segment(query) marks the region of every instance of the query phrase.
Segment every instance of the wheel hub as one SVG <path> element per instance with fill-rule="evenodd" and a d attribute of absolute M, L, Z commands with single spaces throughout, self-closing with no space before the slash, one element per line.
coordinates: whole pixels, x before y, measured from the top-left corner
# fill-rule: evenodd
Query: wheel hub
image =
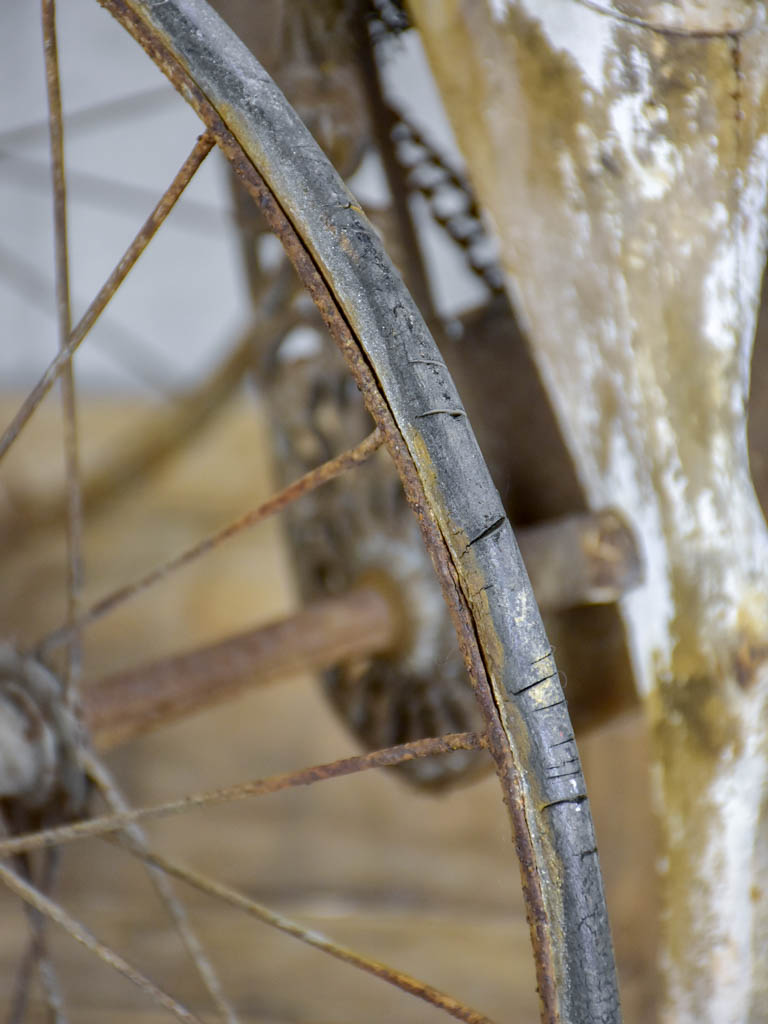
<path fill-rule="evenodd" d="M 88 785 L 82 769 L 79 753 L 86 740 L 85 732 L 73 706 L 66 700 L 61 682 L 51 670 L 33 657 L 21 653 L 9 643 L 1 643 L 0 648 L 0 798 L 3 802 L 7 823 L 13 831 L 23 830 L 33 823 L 51 823 L 79 816 L 85 807 Z"/>

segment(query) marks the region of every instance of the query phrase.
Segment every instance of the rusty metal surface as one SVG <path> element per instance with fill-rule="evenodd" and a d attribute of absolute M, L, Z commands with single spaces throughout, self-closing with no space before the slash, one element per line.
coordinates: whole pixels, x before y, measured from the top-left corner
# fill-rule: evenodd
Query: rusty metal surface
<path fill-rule="evenodd" d="M 172 0 L 162 4 L 110 0 L 104 4 L 130 29 L 203 118 L 287 249 L 341 347 L 398 466 L 444 589 L 487 723 L 489 747 L 494 756 L 512 819 L 534 945 L 543 1019 L 551 1021 L 614 1021 L 620 1018 L 612 951 L 592 824 L 577 752 L 557 671 L 513 534 L 484 464 L 453 383 L 424 323 L 355 201 L 262 68 L 203 3 Z"/>
<path fill-rule="evenodd" d="M 396 642 L 399 615 L 386 595 L 372 586 L 361 586 L 339 597 L 329 597 L 310 604 L 288 617 L 230 637 L 217 643 L 114 673 L 84 688 L 82 698 L 84 719 L 93 743 L 99 749 L 108 749 L 201 709 L 219 703 L 244 689 L 262 686 L 293 675 L 298 671 L 317 671 L 342 660 L 384 650 Z"/>
<path fill-rule="evenodd" d="M 7 453 L 37 407 L 69 363 L 72 357 L 166 218 L 188 184 L 212 148 L 214 140 L 205 133 L 197 141 L 179 171 L 110 274 L 106 281 L 71 332 L 66 345 L 61 347 L 34 388 L 30 391 L 11 423 L 7 427 L 0 438 L 0 459 Z"/>
<path fill-rule="evenodd" d="M 74 631 L 92 623 L 117 606 L 165 578 L 171 573 L 192 562 L 232 537 L 281 511 L 293 501 L 364 461 L 382 445 L 382 437 L 376 429 L 355 447 L 322 464 L 270 497 L 267 501 L 245 513 L 236 520 L 155 568 L 145 575 L 105 596 L 80 615 L 74 623 L 67 624 L 48 634 L 38 645 L 39 653 L 46 654 L 68 640 Z"/>
<path fill-rule="evenodd" d="M 190 869 L 152 850 L 144 855 L 147 862 L 159 868 L 169 877 L 183 881 L 229 905 L 242 910 L 274 928 L 322 951 L 333 958 L 353 966 L 418 998 L 466 1024 L 493 1024 L 491 1019 L 449 995 L 404 972 L 372 959 L 339 944 L 314 929 L 309 929 L 290 919 L 273 911 L 244 894 Z"/>
<path fill-rule="evenodd" d="M 208 706 L 222 702 L 242 690 L 275 682 L 301 671 L 315 671 L 379 653 L 389 657 L 404 644 L 410 627 L 400 591 L 386 576 L 373 573 L 362 578 L 358 584 L 342 594 L 314 599 L 290 616 L 258 626 L 208 646 L 139 664 L 85 684 L 82 694 L 82 716 L 93 744 L 100 750 L 109 749 Z M 553 608 L 569 601 L 576 603 L 608 601 L 636 581 L 637 553 L 631 533 L 614 511 L 606 510 L 556 520 L 518 531 L 518 539 L 540 608 Z M 374 445 L 374 434 L 359 447 L 318 468 L 259 507 L 259 516 L 248 513 L 245 523 L 284 504 L 290 494 L 304 493 L 346 463 L 352 464 Z M 135 585 L 114 592 L 116 597 L 130 596 Z M 584 721 L 591 709 L 578 704 L 576 710 Z M 155 572 L 147 579 L 160 579 Z"/>
<path fill-rule="evenodd" d="M 415 759 L 449 754 L 461 750 L 481 750 L 487 747 L 486 737 L 469 732 L 417 740 L 361 755 L 357 755 L 291 772 L 253 780 L 185 796 L 181 799 L 143 808 L 126 809 L 119 812 L 0 839 L 0 854 L 4 856 L 49 848 L 91 837 L 111 835 L 122 830 L 126 825 L 185 813 L 196 808 L 236 800 L 261 796 L 382 767 L 397 767 Z"/>

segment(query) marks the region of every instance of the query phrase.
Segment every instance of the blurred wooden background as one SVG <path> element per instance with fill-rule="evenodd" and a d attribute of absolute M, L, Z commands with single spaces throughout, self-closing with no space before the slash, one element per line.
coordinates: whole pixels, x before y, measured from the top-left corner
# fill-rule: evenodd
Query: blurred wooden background
<path fill-rule="evenodd" d="M 535 1021 L 538 1016 L 528 939 L 507 823 L 493 776 L 443 797 L 423 796 L 392 773 L 375 772 L 310 788 L 187 814 L 147 828 L 156 846 L 312 927 L 449 991 L 499 1021 Z M 87 602 L 182 549 L 258 502 L 271 491 L 269 455 L 257 400 L 244 393 L 223 410 L 213 425 L 160 473 L 89 522 L 86 536 Z M 325 705 L 312 679 L 298 678 L 251 694 L 119 750 L 108 759 L 132 801 L 150 803 L 199 789 L 295 768 L 353 753 L 356 747 Z M 270 522 L 238 538 L 88 629 L 85 674 L 90 677 L 227 635 L 289 611 L 295 600 L 279 523 Z M 267 1024 L 446 1020 L 426 1005 L 197 894 L 184 892 L 194 921 L 243 1019 Z M 627 1022 L 653 1019 L 654 829 L 647 794 L 644 739 L 638 717 L 629 716 L 584 739 L 581 748 L 593 803 L 609 895 Z M 211 1019 L 194 972 L 185 959 L 143 872 L 128 855 L 96 840 L 66 848 L 57 897 L 92 930 L 182 1000 L 188 1000 Z M 60 623 L 63 615 L 63 544 L 58 531 L 4 537 L 0 609 L 4 633 L 25 642 Z M 74 1021 L 167 1020 L 134 988 L 53 928 L 49 934 Z M 55 489 L 61 479 L 58 405 L 48 401 L 9 460 L 0 491 L 0 511 L 6 518 L 20 492 Z M 148 408 L 134 401 L 97 400 L 84 403 L 85 464 L 92 466 L 139 428 Z M 25 936 L 25 921 L 14 900 L 3 894 L 0 936 L 0 992 L 9 994 Z M 5 420 L 16 406 L 7 399 L 1 404 Z"/>

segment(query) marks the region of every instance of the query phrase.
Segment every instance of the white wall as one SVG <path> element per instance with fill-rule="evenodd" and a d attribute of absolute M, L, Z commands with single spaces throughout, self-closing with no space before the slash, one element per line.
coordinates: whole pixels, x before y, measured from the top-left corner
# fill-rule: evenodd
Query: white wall
<path fill-rule="evenodd" d="M 67 117 L 65 152 L 68 168 L 73 320 L 81 314 L 193 146 L 200 124 L 151 62 L 112 17 L 91 0 L 67 0 L 57 6 L 63 103 Z M 245 321 L 248 307 L 231 219 L 224 164 L 215 151 L 209 156 L 183 198 L 78 353 L 76 364 L 79 385 L 106 391 L 137 388 L 137 375 L 124 367 L 137 360 L 163 388 L 177 388 L 200 374 Z M 17 387 L 36 379 L 58 346 L 52 281 L 54 273 L 45 94 L 39 7 L 33 0 L 6 0 L 0 6 L 0 65 L 5 86 L 0 92 L 0 338 L 0 388 Z M 90 125 L 70 116 L 95 105 L 145 93 L 134 115 L 113 113 Z M 132 186 L 124 195 L 119 185 Z"/>

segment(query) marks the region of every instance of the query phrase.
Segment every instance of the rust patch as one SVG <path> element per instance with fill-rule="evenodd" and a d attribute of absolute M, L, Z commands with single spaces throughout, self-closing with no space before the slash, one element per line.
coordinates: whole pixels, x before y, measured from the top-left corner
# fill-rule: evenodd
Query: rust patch
<path fill-rule="evenodd" d="M 754 643 L 744 636 L 742 641 L 735 651 L 732 657 L 732 665 L 734 677 L 741 688 L 745 690 L 750 688 L 760 673 L 760 669 L 768 659 L 768 643 Z"/>

